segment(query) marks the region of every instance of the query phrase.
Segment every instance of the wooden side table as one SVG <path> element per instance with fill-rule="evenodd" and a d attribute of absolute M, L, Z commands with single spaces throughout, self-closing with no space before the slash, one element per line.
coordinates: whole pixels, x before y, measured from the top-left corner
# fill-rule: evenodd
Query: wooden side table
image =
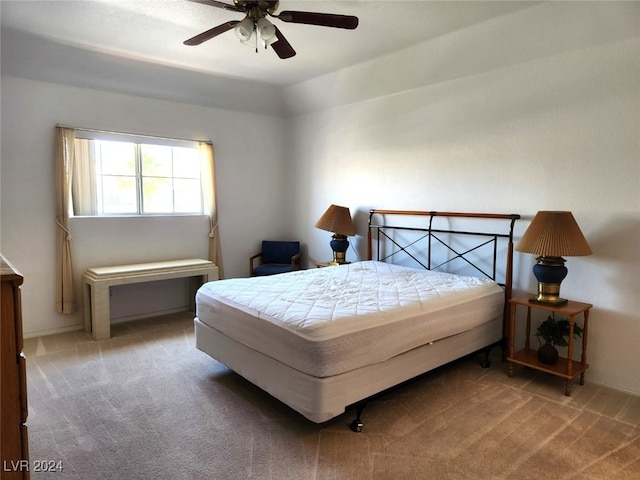
<path fill-rule="evenodd" d="M 580 385 L 584 385 L 585 370 L 590 366 L 586 363 L 587 355 L 588 322 L 591 304 L 573 301 L 569 300 L 567 303 L 557 306 L 531 302 L 532 295 L 522 295 L 510 299 L 510 324 L 508 342 L 508 376 L 513 377 L 513 364 L 518 364 L 561 377 L 566 379 L 565 396 L 571 396 L 571 382 L 575 377 L 580 376 Z M 531 309 L 541 310 L 568 317 L 570 328 L 566 358 L 560 357 L 556 365 L 547 365 L 539 362 L 536 349 L 530 347 L 531 323 Z M 517 352 L 514 351 L 516 318 L 517 306 L 527 307 L 525 347 Z M 580 362 L 573 360 L 574 344 L 573 332 L 576 319 L 579 314 L 583 316 L 582 350 Z"/>

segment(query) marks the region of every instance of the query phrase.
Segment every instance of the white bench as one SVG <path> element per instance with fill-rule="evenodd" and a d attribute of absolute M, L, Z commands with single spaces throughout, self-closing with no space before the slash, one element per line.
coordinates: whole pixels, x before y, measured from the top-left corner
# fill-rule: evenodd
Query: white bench
<path fill-rule="evenodd" d="M 91 332 L 93 340 L 110 339 L 110 297 L 109 288 L 112 286 L 189 277 L 200 277 L 198 282 L 192 282 L 190 292 L 190 306 L 195 309 L 195 290 L 204 282 L 218 280 L 218 268 L 213 262 L 201 259 L 186 259 L 180 260 L 102 267 L 88 268 L 83 276 L 84 318 L 85 329 Z"/>

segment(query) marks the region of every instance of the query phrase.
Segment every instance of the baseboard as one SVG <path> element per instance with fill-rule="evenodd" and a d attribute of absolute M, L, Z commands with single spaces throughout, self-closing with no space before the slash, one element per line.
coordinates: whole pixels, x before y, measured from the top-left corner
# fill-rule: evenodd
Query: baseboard
<path fill-rule="evenodd" d="M 187 306 L 183 306 L 177 308 L 141 314 L 128 316 L 115 319 L 111 319 L 111 325 L 115 324 L 148 318 L 156 317 L 189 311 L 191 309 Z M 85 330 L 82 322 L 81 324 L 72 325 L 70 326 L 37 331 L 24 334 L 22 338 L 27 339 L 34 338 Z"/>

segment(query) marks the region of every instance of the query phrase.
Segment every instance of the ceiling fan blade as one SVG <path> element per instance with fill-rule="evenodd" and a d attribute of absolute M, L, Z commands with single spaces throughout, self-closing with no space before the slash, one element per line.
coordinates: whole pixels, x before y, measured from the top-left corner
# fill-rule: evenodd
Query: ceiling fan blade
<path fill-rule="evenodd" d="M 183 42 L 185 45 L 194 46 L 198 45 L 219 35 L 233 28 L 240 21 L 235 20 L 229 21 L 197 35 Z"/>
<path fill-rule="evenodd" d="M 189 1 L 203 4 L 237 12 L 242 10 L 238 9 L 236 5 L 231 5 L 220 1 L 214 0 L 189 0 Z"/>
<path fill-rule="evenodd" d="M 293 11 L 283 11 L 276 17 L 285 22 L 297 23 L 348 29 L 355 29 L 358 25 L 358 18 L 354 16 L 311 12 Z"/>
<path fill-rule="evenodd" d="M 277 27 L 276 28 L 276 37 L 279 39 L 271 45 L 272 48 L 275 52 L 281 59 L 285 59 L 290 58 L 296 55 L 296 52 Z"/>

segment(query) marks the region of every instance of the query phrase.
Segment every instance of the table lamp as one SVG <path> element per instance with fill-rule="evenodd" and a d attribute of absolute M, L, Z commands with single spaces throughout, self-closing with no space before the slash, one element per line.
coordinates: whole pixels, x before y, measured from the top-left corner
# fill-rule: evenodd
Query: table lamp
<path fill-rule="evenodd" d="M 562 305 L 568 301 L 559 297 L 561 283 L 567 275 L 564 256 L 584 256 L 591 255 L 592 251 L 570 211 L 539 211 L 534 218 L 515 248 L 517 251 L 539 255 L 533 269 L 534 275 L 538 281 L 538 295 L 529 301 L 536 303 L 555 305 Z"/>
<path fill-rule="evenodd" d="M 330 245 L 333 251 L 333 261 L 328 263 L 331 265 L 338 265 L 346 263 L 346 252 L 349 246 L 347 237 L 355 235 L 355 231 L 348 207 L 338 206 L 332 204 L 319 219 L 314 227 L 334 233 Z"/>

